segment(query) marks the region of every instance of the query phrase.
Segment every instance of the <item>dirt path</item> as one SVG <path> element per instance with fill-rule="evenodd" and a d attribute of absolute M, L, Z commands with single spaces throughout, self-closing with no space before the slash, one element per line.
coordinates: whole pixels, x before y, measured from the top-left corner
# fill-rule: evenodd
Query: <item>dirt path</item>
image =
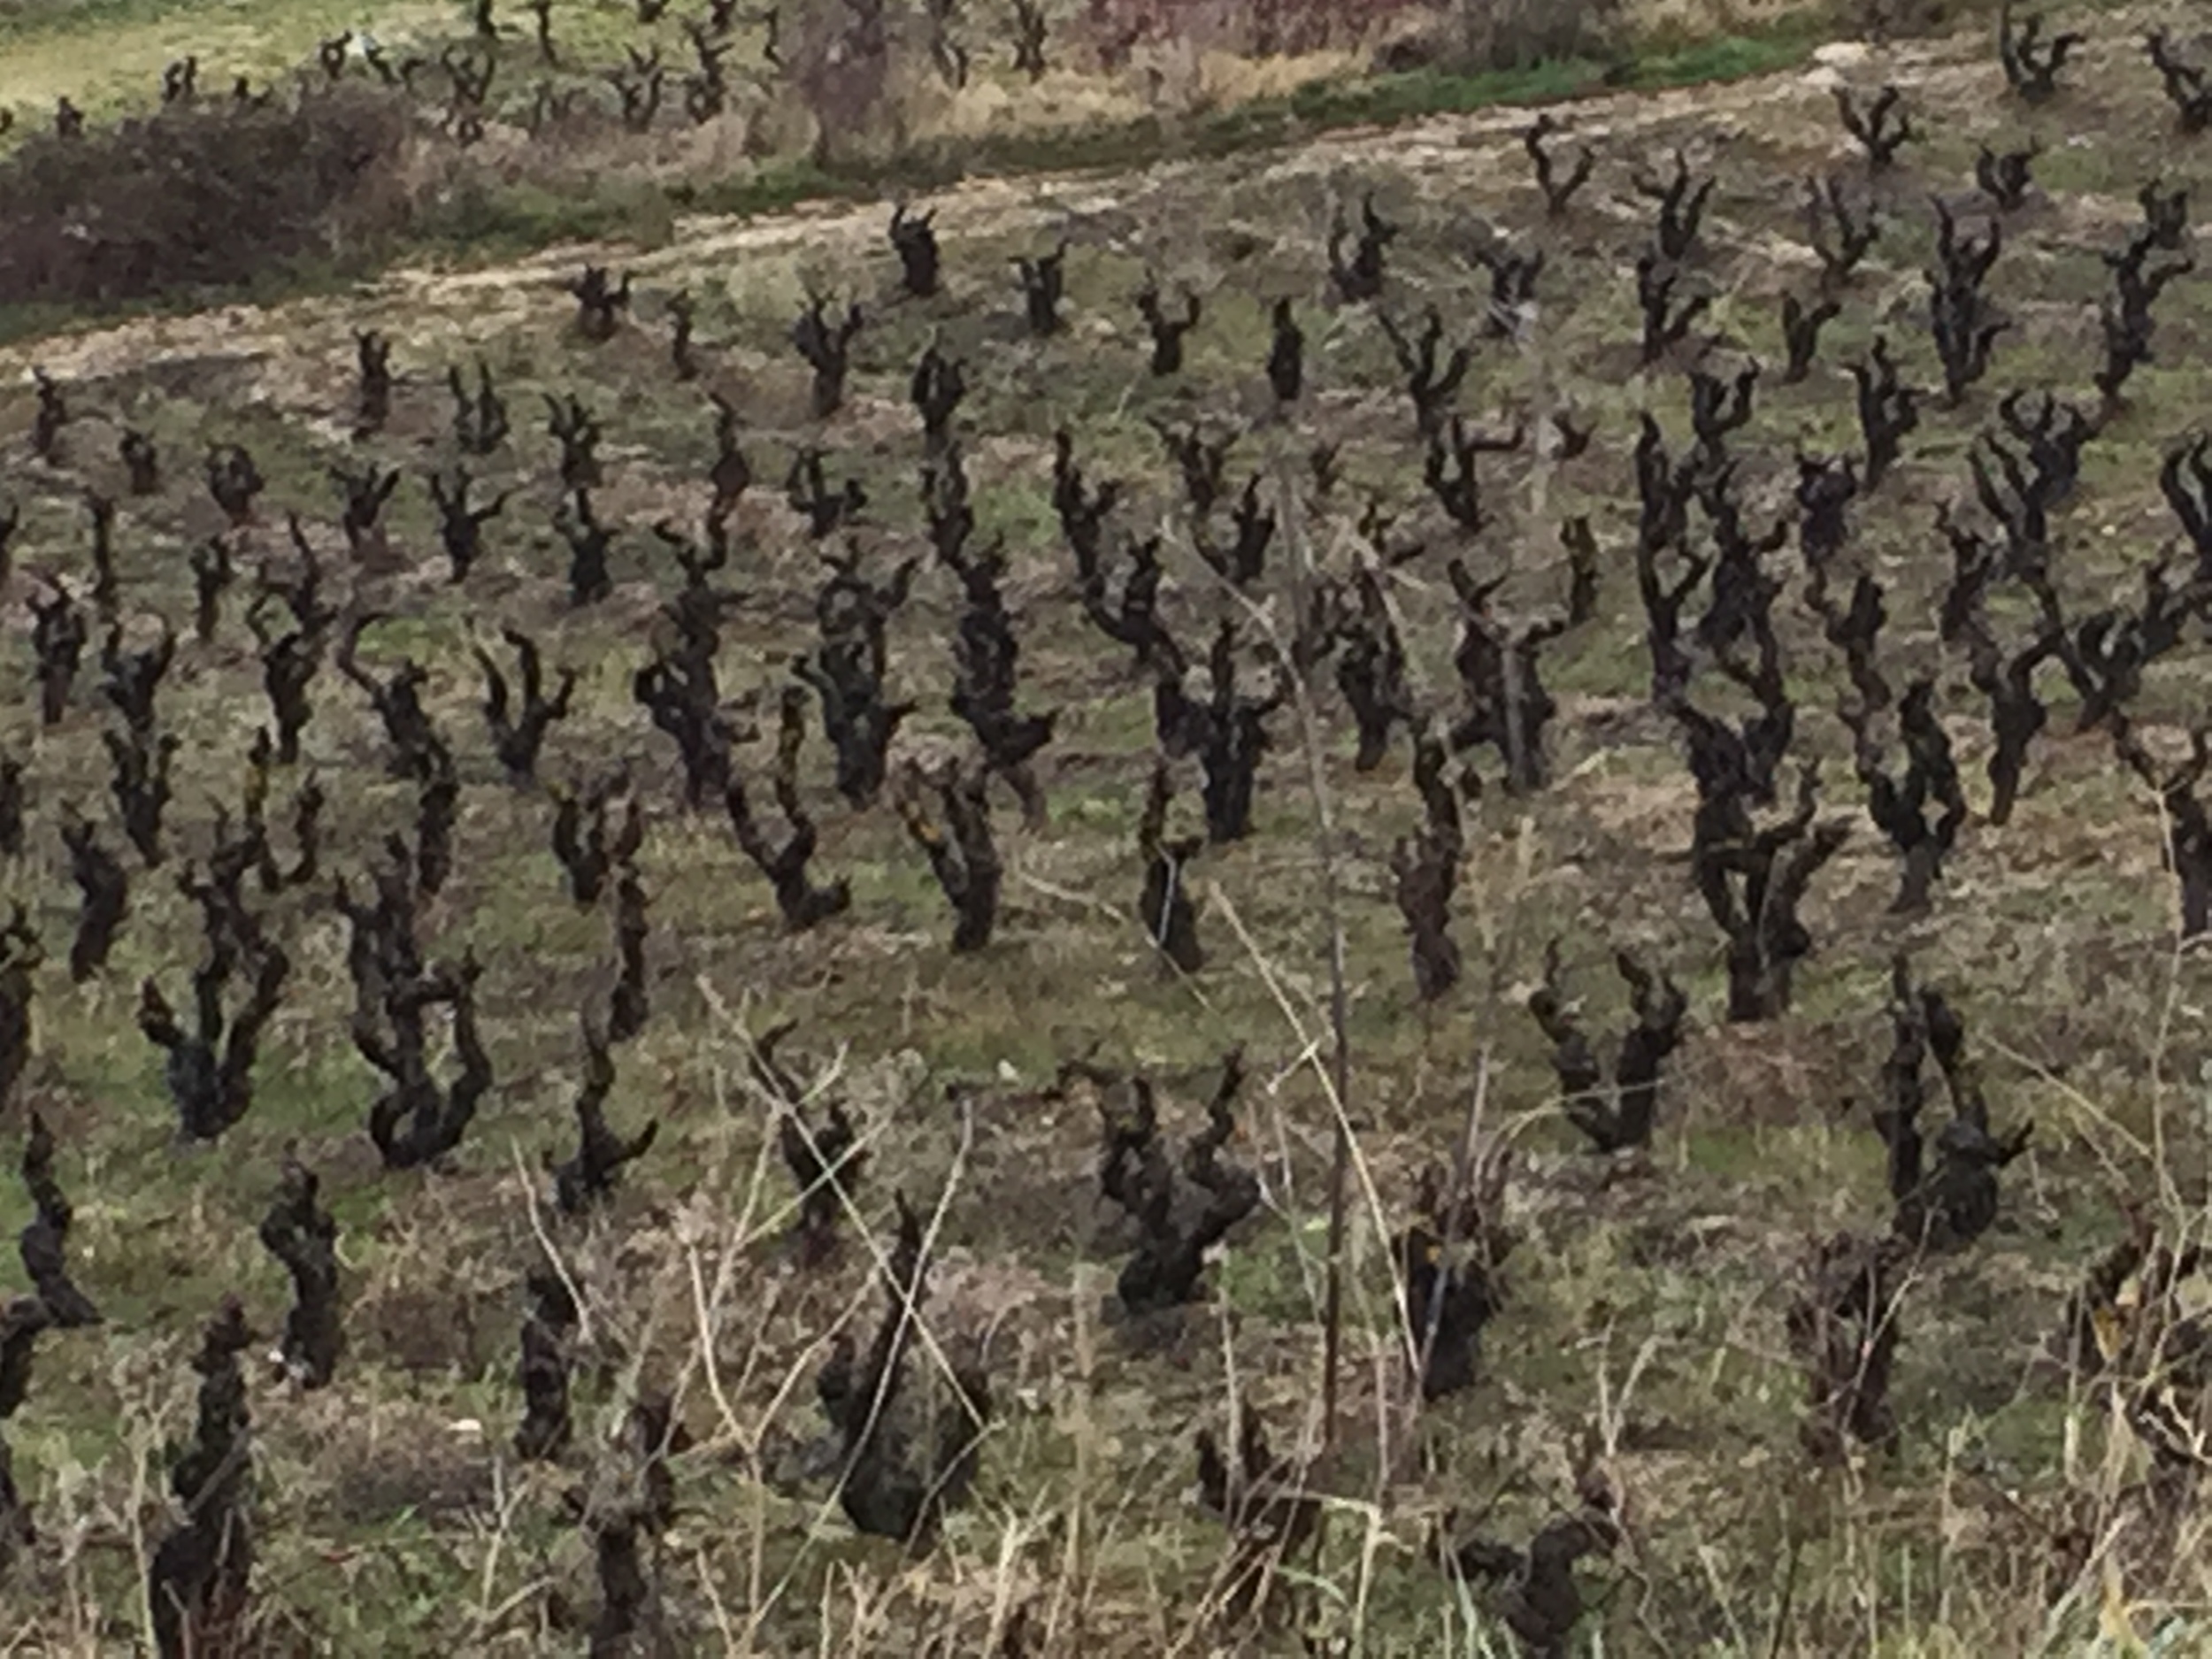
<path fill-rule="evenodd" d="M 457 272 L 423 265 L 393 270 L 356 293 L 145 319 L 0 348 L 0 376 L 27 377 L 32 364 L 82 383 L 164 361 L 296 362 L 349 349 L 352 329 L 374 326 L 397 338 L 485 339 L 545 313 L 549 291 L 588 260 L 616 263 L 649 286 L 672 286 L 726 277 L 735 260 L 795 260 L 833 270 L 882 252 L 883 209 L 840 201 L 755 219 L 708 215 L 680 219 L 671 244 L 650 251 L 610 243 L 558 245 L 512 263 Z M 1244 188 L 1395 173 L 1423 196 L 1458 190 L 1486 173 L 1520 180 L 1525 165 L 1517 140 L 1532 112 L 1519 106 L 1391 127 L 1346 131 L 1290 148 L 1208 161 L 1164 163 L 1121 175 L 1062 174 L 975 180 L 933 195 L 928 201 L 946 240 L 1051 228 L 1093 219 L 1148 222 L 1233 180 Z M 1825 49 L 1813 69 L 1720 86 L 1589 99 L 1572 107 L 1576 133 L 1644 163 L 1622 139 L 1679 127 L 1722 147 L 1742 136 L 1803 136 L 1810 121 L 1833 127 L 1829 90 L 1839 80 L 1893 81 L 1928 98 L 1988 78 L 1978 42 L 1962 39 L 1899 46 L 1878 56 L 1853 45 Z"/>

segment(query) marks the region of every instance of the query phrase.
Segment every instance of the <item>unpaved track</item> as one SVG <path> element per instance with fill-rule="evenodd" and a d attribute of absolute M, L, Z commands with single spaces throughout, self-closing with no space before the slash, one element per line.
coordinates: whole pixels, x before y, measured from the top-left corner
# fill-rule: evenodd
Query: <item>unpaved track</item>
<path fill-rule="evenodd" d="M 25 378 L 34 364 L 69 380 L 88 383 L 167 360 L 255 362 L 268 369 L 350 349 L 351 330 L 374 326 L 396 338 L 488 339 L 545 315 L 550 290 L 588 261 L 616 264 L 648 284 L 713 283 L 745 259 L 797 260 L 834 270 L 883 255 L 883 210 L 839 201 L 762 217 L 700 216 L 680 219 L 669 246 L 646 251 L 611 242 L 559 244 L 515 262 L 457 272 L 421 265 L 394 269 L 353 293 L 141 319 L 0 348 L 0 376 Z M 1232 180 L 1245 188 L 1342 180 L 1348 192 L 1361 178 L 1394 173 L 1424 196 L 1459 191 L 1479 177 L 1520 185 L 1526 173 L 1517 138 L 1534 111 L 1517 106 L 1379 129 L 1348 130 L 1290 147 L 1206 161 L 1164 162 L 1137 171 L 979 179 L 930 195 L 940 234 L 956 245 L 964 236 L 1055 230 L 1088 221 L 1164 225 Z M 1702 88 L 1603 96 L 1571 105 L 1576 134 L 1605 143 L 1609 172 L 1652 159 L 1620 140 L 1670 128 L 1707 135 L 1723 146 L 1733 135 L 1835 129 L 1829 88 L 1843 78 L 1872 85 L 1889 81 L 1932 100 L 1994 79 L 1976 36 L 1867 50 L 1853 45 L 1827 49 L 1813 69 Z M 1326 227 L 1309 227 L 1317 247 Z"/>

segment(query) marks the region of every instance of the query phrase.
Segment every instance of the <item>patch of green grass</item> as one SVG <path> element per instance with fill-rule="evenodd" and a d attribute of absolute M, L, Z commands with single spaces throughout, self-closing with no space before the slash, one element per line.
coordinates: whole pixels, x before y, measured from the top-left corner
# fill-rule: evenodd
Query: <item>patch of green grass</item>
<path fill-rule="evenodd" d="M 1635 90 L 1653 90 L 1741 80 L 1784 71 L 1803 63 L 1824 35 L 1802 19 L 1788 19 L 1774 28 L 1755 34 L 1737 34 L 1687 44 L 1677 50 L 1651 56 L 1636 55 L 1617 83 Z"/>
<path fill-rule="evenodd" d="M 1311 1319 L 1316 1308 L 1320 1261 L 1325 1256 L 1325 1217 L 1311 1216 L 1299 1218 L 1296 1236 L 1287 1228 L 1277 1225 L 1241 1233 L 1240 1240 L 1222 1251 L 1214 1271 L 1214 1294 L 1220 1303 L 1247 1316 L 1290 1323 Z"/>
<path fill-rule="evenodd" d="M 208 10 L 204 0 L 0 0 L 0 38 L 19 41 L 43 35 L 112 31 L 121 27 Z"/>
<path fill-rule="evenodd" d="M 56 97 L 65 95 L 88 115 L 100 119 L 155 104 L 164 66 L 188 55 L 198 56 L 201 96 L 224 97 L 234 77 L 246 74 L 257 88 L 312 62 L 318 42 L 364 26 L 362 10 L 349 0 L 73 0 L 58 5 L 21 5 L 0 14 L 0 106 L 16 106 L 18 129 L 47 119 Z M 389 49 L 430 46 L 464 32 L 464 9 L 448 0 L 375 0 L 375 32 Z"/>
<path fill-rule="evenodd" d="M 1277 106 L 1256 106 L 1239 117 L 1258 120 L 1277 107 L 1322 128 L 1351 125 L 1386 125 L 1439 115 L 1471 113 L 1495 106 L 1562 102 L 1608 89 L 1649 90 L 1743 79 L 1786 69 L 1803 61 L 1822 35 L 1797 18 L 1757 34 L 1730 35 L 1655 52 L 1629 51 L 1612 65 L 1585 58 L 1548 60 L 1522 69 L 1461 73 L 1432 68 L 1342 82 L 1319 82 L 1301 89 Z"/>
<path fill-rule="evenodd" d="M 1550 60 L 1526 69 L 1466 73 L 1434 68 L 1340 82 L 1320 82 L 1299 90 L 1273 108 L 1319 127 L 1384 125 L 1446 114 L 1463 114 L 1501 104 L 1563 101 L 1596 86 L 1602 71 L 1588 59 Z"/>
<path fill-rule="evenodd" d="M 477 177 L 465 180 L 424 209 L 411 228 L 406 252 L 472 261 L 495 261 L 514 257 L 557 242 L 573 241 L 619 242 L 649 248 L 664 244 L 673 231 L 673 215 L 667 190 L 656 185 L 626 181 L 579 192 L 527 181 L 504 184 Z"/>

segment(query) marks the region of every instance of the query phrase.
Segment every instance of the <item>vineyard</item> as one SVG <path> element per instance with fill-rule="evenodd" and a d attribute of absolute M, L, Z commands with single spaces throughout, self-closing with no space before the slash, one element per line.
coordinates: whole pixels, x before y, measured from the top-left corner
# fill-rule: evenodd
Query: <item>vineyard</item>
<path fill-rule="evenodd" d="M 157 107 L 27 114 L 0 167 L 0 294 L 41 309 L 0 358 L 0 1231 L 20 1240 L 0 1294 L 0 1631 L 32 1654 L 2118 1654 L 2202 1646 L 2212 1342 L 2205 1305 L 2212 769 L 2212 299 L 2193 253 L 2212 142 L 2212 46 L 2155 8 L 2064 9 L 1954 35 L 1828 44 L 1786 73 L 1453 115 L 1111 172 L 1001 174 L 741 217 L 673 211 L 663 233 L 248 296 L 259 263 L 371 229 L 402 171 L 567 145 L 717 143 L 744 125 L 764 42 L 823 108 L 854 89 L 807 19 L 666 12 L 505 6 L 434 53 L 353 34 L 265 84 L 176 58 Z M 1003 40 L 948 12 L 933 73 L 1048 86 L 1084 25 L 1022 8 Z M 896 16 L 895 83 L 934 13 Z"/>

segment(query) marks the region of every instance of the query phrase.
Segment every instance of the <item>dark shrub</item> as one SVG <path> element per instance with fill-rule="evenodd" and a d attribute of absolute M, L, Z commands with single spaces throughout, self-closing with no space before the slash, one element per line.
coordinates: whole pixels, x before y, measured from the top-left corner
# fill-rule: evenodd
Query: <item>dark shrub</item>
<path fill-rule="evenodd" d="M 180 288 L 234 286 L 306 254 L 332 251 L 349 236 L 373 230 L 397 199 L 393 185 L 409 128 L 407 108 L 396 96 L 347 87 L 304 96 L 293 106 L 176 105 L 65 141 L 47 134 L 34 137 L 0 164 L 0 303 L 140 299 Z"/>

